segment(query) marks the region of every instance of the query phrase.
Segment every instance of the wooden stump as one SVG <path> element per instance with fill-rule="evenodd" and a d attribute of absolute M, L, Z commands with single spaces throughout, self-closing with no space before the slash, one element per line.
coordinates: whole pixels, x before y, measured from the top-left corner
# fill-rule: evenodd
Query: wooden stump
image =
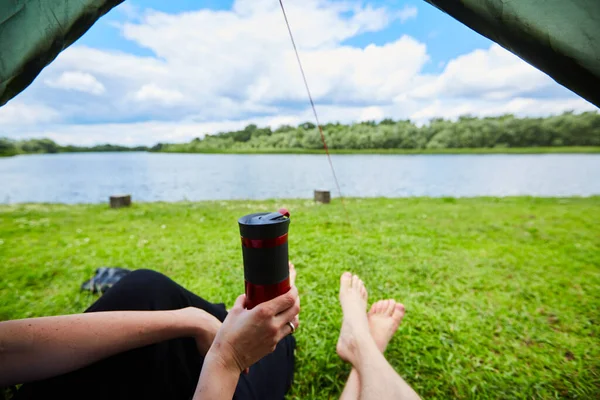
<path fill-rule="evenodd" d="M 326 204 L 330 203 L 331 198 L 330 191 L 316 190 L 314 192 L 314 201 L 317 202 L 321 203 Z"/>
<path fill-rule="evenodd" d="M 115 196 L 110 196 L 110 207 L 112 208 L 116 208 L 129 207 L 131 204 L 131 195 L 113 195 Z"/>

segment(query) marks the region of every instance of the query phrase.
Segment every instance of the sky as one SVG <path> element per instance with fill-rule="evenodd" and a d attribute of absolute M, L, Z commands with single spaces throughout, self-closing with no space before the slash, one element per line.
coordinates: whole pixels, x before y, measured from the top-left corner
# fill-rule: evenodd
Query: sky
<path fill-rule="evenodd" d="M 296 125 L 313 119 L 303 82 L 277 0 L 200 1 L 196 0 L 127 0 L 99 20 L 83 37 L 57 57 L 26 90 L 0 109 L 0 135 L 12 138 L 48 137 L 62 144 L 90 145 L 104 143 L 131 145 L 152 145 L 159 142 L 183 142 L 217 132 L 240 129 L 251 123 L 275 128 L 284 124 Z M 412 120 L 420 124 L 439 117 L 454 119 L 462 115 L 489 116 L 511 113 L 520 116 L 544 116 L 569 111 L 581 112 L 598 109 L 512 54 L 423 1 L 373 1 L 283 0 L 321 122 L 352 122 L 387 118 Z"/>

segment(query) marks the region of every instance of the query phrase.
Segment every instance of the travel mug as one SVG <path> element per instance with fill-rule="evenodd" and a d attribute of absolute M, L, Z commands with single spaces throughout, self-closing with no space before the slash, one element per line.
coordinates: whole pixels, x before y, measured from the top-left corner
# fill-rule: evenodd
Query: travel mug
<path fill-rule="evenodd" d="M 287 292 L 290 288 L 288 260 L 288 231 L 290 222 L 289 213 L 286 209 L 281 209 L 277 212 L 248 214 L 238 220 L 242 244 L 246 300 L 245 308 L 250 309 L 261 303 L 272 299 Z"/>

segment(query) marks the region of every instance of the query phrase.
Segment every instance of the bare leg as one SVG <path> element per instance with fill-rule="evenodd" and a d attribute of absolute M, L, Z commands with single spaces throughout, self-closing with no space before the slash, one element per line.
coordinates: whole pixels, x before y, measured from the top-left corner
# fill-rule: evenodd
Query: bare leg
<path fill-rule="evenodd" d="M 367 294 L 362 281 L 355 275 L 344 273 L 341 278 L 340 293 L 340 301 L 344 316 L 341 330 L 337 345 L 337 353 L 345 361 L 349 362 L 356 370 L 359 377 L 359 398 L 363 400 L 410 399 L 419 399 L 418 395 L 410 387 L 394 370 L 384 357 L 381 350 L 369 331 L 369 322 L 365 313 Z M 387 345 L 387 341 L 379 341 Z M 394 304 L 393 314 L 396 308 Z"/>
<path fill-rule="evenodd" d="M 397 330 L 405 313 L 405 308 L 403 304 L 397 303 L 392 299 L 381 300 L 373 304 L 368 314 L 369 328 L 370 333 L 380 351 L 384 352 L 389 342 Z M 355 400 L 359 398 L 360 390 L 360 378 L 356 369 L 352 369 L 341 396 L 339 400 Z"/>

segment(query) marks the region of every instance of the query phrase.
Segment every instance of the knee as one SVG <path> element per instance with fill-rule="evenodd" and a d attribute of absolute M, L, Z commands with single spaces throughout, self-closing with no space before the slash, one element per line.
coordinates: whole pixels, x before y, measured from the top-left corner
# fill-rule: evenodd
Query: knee
<path fill-rule="evenodd" d="M 124 277 L 103 295 L 88 311 L 113 310 L 148 310 L 171 309 L 180 308 L 186 306 L 181 297 L 180 287 L 170 279 L 164 275 L 158 272 L 146 269 L 139 269 L 131 272 Z"/>
<path fill-rule="evenodd" d="M 147 269 L 139 269 L 131 272 L 121 279 L 121 280 L 118 284 L 121 290 L 126 288 L 129 291 L 142 291 L 146 293 L 167 293 L 176 290 L 177 284 L 163 274 L 153 270 Z"/>
<path fill-rule="evenodd" d="M 123 280 L 127 279 L 133 281 L 148 284 L 153 284 L 160 283 L 171 280 L 168 277 L 161 273 L 150 269 L 138 269 L 132 271 L 123 278 Z"/>

